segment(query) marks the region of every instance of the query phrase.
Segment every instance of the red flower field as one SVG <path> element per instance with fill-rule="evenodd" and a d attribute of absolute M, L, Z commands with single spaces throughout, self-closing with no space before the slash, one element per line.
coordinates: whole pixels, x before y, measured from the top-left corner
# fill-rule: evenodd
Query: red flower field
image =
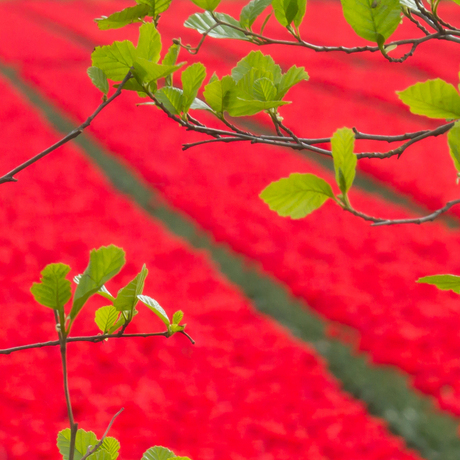
<path fill-rule="evenodd" d="M 102 434 L 114 413 L 125 407 L 110 433 L 122 442 L 121 458 L 136 459 L 151 445 L 164 445 L 193 459 L 415 459 L 421 456 L 408 448 L 404 439 L 390 433 L 387 421 L 371 416 L 365 404 L 345 392 L 313 345 L 300 341 L 274 320 L 259 313 L 240 287 L 230 282 L 208 252 L 194 248 L 109 183 L 105 173 L 77 144 L 68 144 L 18 175 L 19 182 L 1 185 L 1 289 L 4 307 L 0 348 L 56 338 L 51 312 L 33 302 L 30 287 L 46 264 L 61 261 L 73 267 L 72 276 L 84 271 L 90 249 L 113 243 L 126 249 L 128 265 L 109 287 L 114 292 L 137 273 L 145 261 L 150 271 L 144 292 L 158 300 L 168 313 L 183 309 L 187 330 L 196 341 L 194 347 L 183 337 L 115 340 L 104 344 L 69 344 L 71 391 L 79 426 Z M 330 204 L 300 222 L 278 217 L 257 196 L 269 182 L 296 172 L 313 172 L 333 183 L 333 174 L 310 155 L 250 144 L 210 145 L 182 151 L 180 145 L 200 138 L 179 128 L 157 109 L 136 105 L 136 96 L 125 92 L 96 119 L 90 129 L 92 143 L 120 162 L 125 170 L 153 192 L 149 207 L 169 206 L 177 216 L 195 224 L 214 245 L 224 244 L 297 298 L 307 312 L 315 312 L 334 331 L 350 330 L 356 353 L 366 352 L 373 363 L 393 365 L 409 378 L 412 391 L 434 401 L 437 407 L 454 416 L 460 416 L 460 306 L 457 296 L 414 283 L 419 276 L 460 272 L 457 207 L 450 214 L 455 227 L 448 227 L 445 220 L 421 226 L 372 227 Z M 32 96 L 21 91 L 18 80 L 78 125 L 99 105 L 100 95 L 86 76 L 92 46 L 135 36 L 137 27 L 101 33 L 91 20 L 129 4 L 124 1 L 21 1 L 0 3 L 0 90 L 2 98 L 2 174 L 61 138 Z M 443 54 L 436 54 L 437 45 L 426 44 L 405 64 L 390 64 L 378 55 L 345 56 L 302 52 L 299 58 L 275 47 L 262 49 L 284 65 L 304 65 L 312 78 L 288 94 L 293 104 L 281 109 L 287 126 L 308 136 L 328 136 L 340 126 L 355 126 L 363 132 L 394 134 L 436 126 L 433 122 L 410 114 L 393 93 L 419 81 L 439 77 L 458 84 L 458 65 L 453 44 L 443 45 Z M 56 433 L 67 426 L 58 349 L 46 348 L 0 356 L 0 459 L 57 459 Z M 358 188 L 350 194 L 356 208 L 377 216 L 396 217 L 414 214 L 407 199 L 427 212 L 456 197 L 455 172 L 444 137 L 416 145 L 399 159 L 359 162 L 361 174 L 373 188 Z M 342 18 L 339 5 L 331 1 L 311 1 L 304 26 L 305 37 L 314 42 L 354 44 L 359 42 Z M 190 63 L 199 60 L 221 77 L 250 49 L 238 42 L 211 40 L 197 57 L 181 56 Z M 179 35 L 185 43 L 197 43 L 199 35 L 181 25 L 196 8 L 184 0 L 176 0 L 160 24 L 164 46 Z M 131 332 L 162 330 L 162 323 L 145 308 L 130 328 Z M 75 333 L 90 334 L 96 332 L 92 311 L 79 318 Z M 458 5 L 441 5 L 452 20 L 460 19 Z M 382 197 L 386 189 L 404 200 L 398 205 Z M 227 3 L 222 9 L 237 14 L 244 3 Z M 268 121 L 259 116 L 256 122 L 268 129 Z M 96 300 L 88 310 L 104 304 Z"/>

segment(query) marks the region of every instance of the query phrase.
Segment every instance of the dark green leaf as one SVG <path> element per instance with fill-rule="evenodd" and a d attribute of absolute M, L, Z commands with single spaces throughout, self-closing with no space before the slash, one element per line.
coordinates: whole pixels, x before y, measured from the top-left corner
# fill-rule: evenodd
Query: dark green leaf
<path fill-rule="evenodd" d="M 204 13 L 195 13 L 188 18 L 184 24 L 185 27 L 196 30 L 200 33 L 203 34 L 209 31 L 208 36 L 215 38 L 228 38 L 233 39 L 248 40 L 247 36 L 242 32 L 230 27 L 221 25 L 217 26 L 215 20 L 208 11 Z M 215 16 L 220 20 L 240 28 L 240 23 L 227 14 L 221 13 L 215 13 Z"/>
<path fill-rule="evenodd" d="M 182 111 L 186 113 L 195 99 L 197 95 L 198 91 L 202 84 L 206 76 L 206 70 L 205 66 L 201 63 L 195 63 L 184 70 L 181 76 L 183 92 L 182 98 Z"/>
<path fill-rule="evenodd" d="M 121 42 L 116 41 L 111 45 L 101 47 L 97 46 L 91 56 L 92 58 L 92 65 L 102 70 L 108 78 L 114 81 L 121 81 L 128 73 L 134 61 L 136 51 L 132 42 L 126 40 Z"/>
<path fill-rule="evenodd" d="M 148 271 L 144 263 L 141 271 L 136 276 L 133 280 L 129 282 L 126 286 L 119 290 L 118 294 L 114 302 L 114 306 L 117 311 L 133 311 L 138 302 L 138 295 L 142 294 L 144 288 L 145 280 L 148 274 Z"/>
<path fill-rule="evenodd" d="M 460 118 L 460 96 L 453 85 L 449 84 L 443 80 L 439 79 L 434 79 L 421 83 L 417 83 L 404 90 L 397 93 L 402 102 L 409 106 L 411 112 L 420 115 L 424 115 L 431 118 L 440 119 L 455 119 Z"/>
<path fill-rule="evenodd" d="M 105 283 L 119 272 L 125 263 L 125 254 L 123 250 L 111 244 L 110 246 L 93 249 L 90 253 L 90 261 L 88 266 L 82 275 L 79 283 L 75 292 L 72 308 L 70 314 L 72 321 L 76 316 L 89 298 L 100 290 Z"/>
<path fill-rule="evenodd" d="M 94 447 L 97 444 L 98 440 L 96 436 L 93 432 L 87 432 L 82 429 L 78 429 L 76 436 L 75 447 L 74 460 L 80 460 L 87 452 L 88 448 Z M 70 429 L 68 428 L 63 430 L 58 433 L 57 442 L 57 446 L 64 460 L 69 460 L 70 444 Z"/>
<path fill-rule="evenodd" d="M 105 95 L 107 95 L 109 90 L 109 86 L 108 82 L 107 77 L 103 71 L 97 67 L 92 66 L 87 69 L 87 73 L 91 80 L 94 85 Z"/>
<path fill-rule="evenodd" d="M 378 43 L 378 34 L 382 35 L 385 42 L 396 29 L 400 23 L 401 11 L 399 0 L 341 0 L 344 15 L 346 20 L 358 35 L 367 40 Z"/>
<path fill-rule="evenodd" d="M 126 8 L 119 12 L 114 13 L 107 17 L 103 17 L 95 19 L 100 30 L 104 30 L 120 28 L 132 23 L 141 22 L 143 19 L 149 12 L 151 8 L 145 4 L 140 4 L 135 6 Z"/>
<path fill-rule="evenodd" d="M 142 302 L 160 318 L 168 328 L 170 324 L 170 323 L 169 319 L 164 309 L 160 306 L 158 302 L 152 298 L 148 296 L 142 295 L 138 295 L 138 299 Z"/>
<path fill-rule="evenodd" d="M 356 171 L 357 157 L 353 152 L 354 148 L 354 134 L 352 130 L 348 128 L 337 129 L 331 140 L 332 153 L 337 184 L 343 194 L 347 193 L 351 187 L 354 180 Z"/>
<path fill-rule="evenodd" d="M 142 460 L 167 460 L 175 457 L 175 454 L 170 450 L 166 448 L 159 446 L 154 446 L 146 451 L 142 456 Z"/>
<path fill-rule="evenodd" d="M 280 216 L 284 217 L 288 216 L 294 219 L 302 218 L 309 214 L 323 205 L 328 198 L 334 198 L 333 192 L 329 184 L 322 179 L 312 174 L 307 174 L 293 173 L 288 178 L 284 178 L 270 184 L 261 192 L 260 197 L 269 207 L 272 210 L 277 212 Z"/>
<path fill-rule="evenodd" d="M 251 0 L 249 4 L 248 4 L 241 10 L 240 17 L 240 23 L 241 27 L 249 30 L 257 18 L 272 2 L 272 0 Z"/>
<path fill-rule="evenodd" d="M 71 299 L 71 288 L 70 281 L 65 278 L 70 270 L 70 266 L 60 263 L 48 264 L 42 271 L 40 283 L 32 283 L 31 291 L 36 301 L 42 305 L 57 310 L 63 311 L 65 304 Z"/>
<path fill-rule="evenodd" d="M 145 23 L 140 27 L 139 32 L 139 37 L 138 44 L 136 50 L 136 58 L 139 59 L 140 58 L 148 60 L 146 61 L 158 62 L 162 46 L 161 41 L 161 37 L 153 23 Z"/>
<path fill-rule="evenodd" d="M 417 280 L 418 283 L 424 283 L 432 285 L 435 285 L 438 289 L 443 290 L 451 290 L 457 294 L 460 294 L 460 276 L 453 275 L 447 274 L 442 275 L 435 275 L 423 277 Z"/>

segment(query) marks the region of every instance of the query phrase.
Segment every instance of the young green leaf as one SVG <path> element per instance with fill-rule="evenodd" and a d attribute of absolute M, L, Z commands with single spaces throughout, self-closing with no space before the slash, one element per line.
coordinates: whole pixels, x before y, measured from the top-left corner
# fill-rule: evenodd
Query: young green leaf
<path fill-rule="evenodd" d="M 115 299 L 104 285 L 98 290 L 97 294 L 113 302 Z M 79 275 L 77 275 L 73 278 L 73 282 L 78 285 L 82 276 L 80 273 Z"/>
<path fill-rule="evenodd" d="M 348 128 L 341 128 L 336 131 L 331 139 L 332 151 L 336 180 L 342 193 L 346 195 L 351 187 L 354 180 L 356 171 L 357 157 L 353 152 L 354 148 L 354 142 L 355 138 L 352 130 Z"/>
<path fill-rule="evenodd" d="M 258 79 L 254 81 L 253 90 L 253 94 L 256 99 L 262 101 L 272 101 L 276 99 L 277 93 L 277 89 L 274 84 L 270 79 L 264 77 Z"/>
<path fill-rule="evenodd" d="M 280 216 L 284 217 L 288 216 L 294 219 L 299 219 L 304 217 L 323 205 L 325 201 L 329 198 L 335 199 L 333 192 L 329 184 L 322 179 L 312 174 L 307 174 L 293 173 L 288 178 L 284 178 L 270 184 L 263 190 L 259 196 L 269 207 L 272 210 L 277 212 Z"/>
<path fill-rule="evenodd" d="M 103 71 L 97 67 L 92 66 L 87 69 L 87 73 L 91 80 L 94 85 L 105 95 L 107 95 L 109 90 L 109 86 L 108 82 L 107 77 Z"/>
<path fill-rule="evenodd" d="M 109 306 L 105 306 L 98 309 L 95 313 L 95 322 L 103 334 L 107 333 L 113 326 L 117 320 L 119 313 L 114 306 L 110 305 Z"/>
<path fill-rule="evenodd" d="M 272 4 L 276 18 L 281 25 L 285 27 L 289 26 L 293 21 L 299 11 L 299 6 L 297 0 L 273 0 Z"/>
<path fill-rule="evenodd" d="M 150 448 L 143 454 L 142 459 L 143 460 L 167 460 L 175 457 L 175 454 L 170 450 L 166 448 L 159 446 L 155 446 Z"/>
<path fill-rule="evenodd" d="M 111 460 L 115 460 L 119 457 L 120 444 L 118 440 L 116 438 L 108 436 L 104 438 L 103 442 L 101 447 L 107 451 L 108 451 L 111 457 Z"/>
<path fill-rule="evenodd" d="M 308 81 L 309 77 L 308 73 L 305 71 L 304 67 L 297 67 L 294 65 L 284 74 L 281 77 L 278 84 L 278 91 L 276 97 L 277 100 L 281 100 L 285 96 L 289 89 L 298 83 L 302 81 Z"/>
<path fill-rule="evenodd" d="M 417 83 L 402 91 L 397 92 L 398 96 L 404 104 L 408 105 L 412 114 L 423 115 L 431 118 L 440 119 L 455 119 L 460 118 L 460 96 L 453 85 L 449 84 L 440 78 Z"/>
<path fill-rule="evenodd" d="M 229 115 L 234 117 L 247 116 L 251 116 L 262 111 L 270 109 L 277 108 L 281 106 L 291 103 L 287 101 L 262 101 L 254 99 L 247 99 L 247 93 L 241 92 L 237 89 L 234 94 L 227 107 L 227 111 Z"/>
<path fill-rule="evenodd" d="M 170 322 L 168 317 L 164 309 L 160 306 L 158 302 L 150 297 L 143 295 L 138 295 L 138 299 L 142 302 L 154 312 L 164 323 L 168 328 L 170 326 Z"/>
<path fill-rule="evenodd" d="M 102 70 L 108 78 L 114 81 L 121 81 L 128 73 L 134 61 L 136 51 L 132 42 L 127 40 L 123 41 L 115 41 L 112 45 L 102 46 L 97 46 L 91 55 L 92 61 L 92 65 Z"/>
<path fill-rule="evenodd" d="M 95 452 L 91 454 L 91 455 L 86 458 L 89 460 L 112 460 L 112 458 L 110 454 L 106 449 L 100 448 Z"/>
<path fill-rule="evenodd" d="M 78 429 L 76 436 L 75 445 L 74 460 L 80 460 L 87 452 L 88 448 L 94 447 L 97 444 L 98 440 L 95 434 L 91 431 L 87 432 L 83 429 Z M 57 446 L 64 460 L 68 460 L 70 451 L 70 429 L 68 428 L 63 430 L 58 433 L 57 442 Z"/>
<path fill-rule="evenodd" d="M 140 85 L 147 85 L 158 80 L 158 79 L 166 77 L 170 75 L 179 69 L 184 63 L 177 65 L 164 65 L 149 61 L 145 59 L 141 58 L 137 58 L 133 64 L 133 74 L 135 78 Z"/>
<path fill-rule="evenodd" d="M 399 0 L 341 0 L 344 16 L 347 22 L 360 37 L 373 42 L 378 43 L 379 39 L 380 34 L 385 42 L 396 29 L 400 23 L 401 13 L 401 8 Z"/>
<path fill-rule="evenodd" d="M 424 283 L 436 286 L 439 290 L 451 290 L 457 294 L 460 294 L 460 276 L 453 275 L 447 274 L 442 275 L 435 275 L 423 277 L 417 280 L 418 283 Z"/>
<path fill-rule="evenodd" d="M 159 102 L 163 104 L 168 111 L 174 115 L 179 115 L 181 112 L 183 104 L 182 91 L 181 89 L 170 87 L 164 87 L 155 92 L 155 97 Z"/>
<path fill-rule="evenodd" d="M 273 83 L 277 84 L 281 79 L 282 74 L 280 66 L 276 64 L 270 55 L 265 55 L 259 51 L 251 51 L 247 56 L 240 60 L 231 72 L 232 77 L 237 83 L 253 70 L 261 71 L 259 73 L 255 73 L 258 78 L 263 77 L 269 78 Z"/>
<path fill-rule="evenodd" d="M 215 9 L 219 4 L 221 0 L 192 0 L 192 2 L 202 9 L 209 11 L 214 11 Z"/>
<path fill-rule="evenodd" d="M 197 95 L 198 91 L 202 84 L 206 76 L 206 70 L 205 66 L 201 63 L 195 63 L 184 70 L 181 76 L 183 90 L 182 99 L 182 111 L 186 113 L 195 99 Z"/>
<path fill-rule="evenodd" d="M 114 308 L 118 311 L 133 311 L 138 302 L 138 295 L 142 294 L 144 288 L 145 280 L 148 274 L 148 271 L 145 264 L 144 264 L 141 271 L 137 274 L 135 278 L 131 281 L 124 287 L 120 289 L 116 298 L 114 301 Z"/>
<path fill-rule="evenodd" d="M 172 0 L 136 0 L 136 3 L 141 4 L 145 4 L 149 5 L 151 9 L 151 13 L 149 15 L 155 17 L 157 16 L 168 9 L 170 5 Z"/>
<path fill-rule="evenodd" d="M 177 61 L 179 54 L 180 48 L 179 44 L 174 44 L 172 45 L 171 45 L 162 61 L 162 65 L 175 65 Z M 173 75 L 172 74 L 165 77 L 165 85 L 168 86 L 172 86 L 173 79 Z"/>
<path fill-rule="evenodd" d="M 181 310 L 177 311 L 173 314 L 172 324 L 178 324 L 182 321 L 184 314 Z"/>
<path fill-rule="evenodd" d="M 136 48 L 136 58 L 139 59 L 140 58 L 148 60 L 146 61 L 158 62 L 162 46 L 161 41 L 161 37 L 153 23 L 145 23 L 140 27 L 139 31 L 139 35 L 138 44 Z"/>
<path fill-rule="evenodd" d="M 205 86 L 203 94 L 207 103 L 217 114 L 221 114 L 226 110 L 230 103 L 230 98 L 232 97 L 232 93 L 236 88 L 235 82 L 231 76 L 225 76 L 220 80 L 216 79 L 211 81 Z"/>
<path fill-rule="evenodd" d="M 242 32 L 231 27 L 221 25 L 217 26 L 215 21 L 210 12 L 206 11 L 205 13 L 196 13 L 192 15 L 185 21 L 184 26 L 196 30 L 202 34 L 209 32 L 208 35 L 213 38 L 230 39 L 238 39 L 248 41 L 248 37 Z M 221 13 L 214 13 L 219 20 L 227 23 L 239 28 L 240 26 L 239 22 L 227 14 Z"/>
<path fill-rule="evenodd" d="M 457 184 L 460 177 L 460 122 L 456 122 L 453 128 L 449 130 L 447 138 L 448 138 L 449 151 L 454 163 L 454 165 L 457 171 Z"/>
<path fill-rule="evenodd" d="M 191 109 L 203 110 L 212 111 L 211 107 L 210 107 L 203 101 L 198 98 L 195 98 L 190 106 L 190 110 Z"/>
<path fill-rule="evenodd" d="M 40 283 L 32 283 L 31 291 L 36 301 L 42 305 L 57 310 L 64 311 L 64 305 L 71 299 L 71 292 L 70 281 L 65 278 L 70 270 L 70 266 L 60 263 L 54 263 L 46 266 L 41 272 L 41 279 Z"/>
<path fill-rule="evenodd" d="M 148 5 L 144 4 L 138 4 L 138 5 L 126 8 L 121 11 L 114 13 L 107 17 L 103 17 L 95 19 L 100 30 L 117 29 L 125 26 L 132 23 L 138 22 L 142 22 L 143 18 L 148 14 L 151 9 Z"/>
<path fill-rule="evenodd" d="M 244 28 L 250 30 L 250 29 L 257 18 L 272 2 L 272 0 L 251 0 L 247 5 L 242 8 L 240 15 L 240 25 Z"/>
<path fill-rule="evenodd" d="M 70 313 L 70 317 L 73 321 L 77 315 L 89 298 L 100 290 L 103 285 L 120 271 L 125 262 L 125 252 L 120 248 L 110 244 L 110 246 L 93 249 L 90 253 L 90 262 L 80 279 L 80 281 L 75 292 L 72 308 Z"/>

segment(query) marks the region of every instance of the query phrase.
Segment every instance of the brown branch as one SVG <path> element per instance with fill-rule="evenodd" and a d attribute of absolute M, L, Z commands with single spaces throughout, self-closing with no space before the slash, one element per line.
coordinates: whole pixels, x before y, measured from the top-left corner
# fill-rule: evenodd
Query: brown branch
<path fill-rule="evenodd" d="M 0 177 L 0 184 L 8 182 L 17 182 L 17 180 L 14 176 L 61 146 L 82 134 L 83 130 L 88 127 L 97 115 L 116 98 L 120 95 L 124 85 L 132 76 L 130 71 L 128 73 L 118 87 L 114 94 L 109 98 L 101 103 L 93 113 L 79 126 L 73 130 L 65 137 L 50 147 L 41 152 L 4 175 Z"/>

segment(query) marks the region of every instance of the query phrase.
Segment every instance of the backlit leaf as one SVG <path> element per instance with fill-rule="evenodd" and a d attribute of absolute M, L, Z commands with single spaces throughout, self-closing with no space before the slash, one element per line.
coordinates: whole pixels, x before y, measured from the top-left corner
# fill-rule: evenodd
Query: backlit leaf
<path fill-rule="evenodd" d="M 120 445 L 119 441 L 116 438 L 108 436 L 104 438 L 104 439 L 101 447 L 110 453 L 111 459 L 111 460 L 115 460 L 118 458 L 119 454 Z"/>
<path fill-rule="evenodd" d="M 209 31 L 208 36 L 215 38 L 225 38 L 232 39 L 249 40 L 246 35 L 242 32 L 233 28 L 224 25 L 220 25 L 215 27 L 216 23 L 214 19 L 208 11 L 201 13 L 196 13 L 190 16 L 183 25 L 186 27 L 196 30 L 200 33 L 203 34 Z M 240 28 L 240 23 L 227 14 L 221 13 L 214 13 L 219 20 Z"/>
<path fill-rule="evenodd" d="M 144 264 L 141 271 L 137 274 L 135 278 L 131 281 L 124 287 L 120 289 L 116 298 L 114 301 L 114 308 L 118 311 L 133 311 L 138 302 L 138 295 L 142 294 L 144 288 L 145 280 L 148 274 L 148 271 L 145 264 Z"/>
<path fill-rule="evenodd" d="M 97 67 L 92 66 L 87 69 L 87 73 L 90 78 L 92 82 L 103 94 L 107 95 L 109 90 L 109 86 L 106 74 L 102 70 Z"/>
<path fill-rule="evenodd" d="M 192 2 L 202 9 L 209 11 L 213 11 L 219 4 L 221 0 L 192 0 Z"/>
<path fill-rule="evenodd" d="M 126 8 L 122 11 L 116 12 L 107 17 L 103 17 L 95 19 L 100 30 L 104 30 L 120 28 L 132 23 L 141 22 L 151 9 L 148 5 L 144 4 L 140 4 L 138 5 Z"/>
<path fill-rule="evenodd" d="M 133 74 L 136 79 L 141 85 L 145 85 L 152 82 L 156 82 L 158 79 L 163 78 L 170 75 L 181 67 L 184 63 L 177 65 L 164 65 L 149 61 L 141 58 L 137 58 L 133 65 Z"/>
<path fill-rule="evenodd" d="M 261 101 L 253 99 L 245 99 L 243 95 L 240 97 L 238 91 L 235 95 L 235 98 L 231 98 L 231 104 L 227 107 L 227 111 L 230 115 L 235 117 L 246 116 L 251 116 L 262 111 L 270 109 L 279 107 L 290 103 L 287 101 Z"/>
<path fill-rule="evenodd" d="M 234 81 L 231 76 L 226 76 L 219 80 L 215 80 L 207 84 L 204 89 L 204 96 L 207 103 L 215 112 L 219 113 L 223 113 L 227 108 L 229 104 L 229 100 L 231 96 L 231 92 L 235 90 L 236 86 Z"/>
<path fill-rule="evenodd" d="M 154 17 L 168 9 L 171 3 L 171 0 L 136 0 L 136 3 L 141 4 L 145 4 L 149 5 L 151 9 L 151 13 Z"/>
<path fill-rule="evenodd" d="M 457 171 L 457 183 L 460 176 L 460 122 L 456 122 L 453 128 L 450 129 L 447 136 L 450 154 L 453 160 L 455 167 Z"/>
<path fill-rule="evenodd" d="M 282 75 L 278 85 L 278 91 L 276 99 L 282 99 L 291 87 L 298 83 L 302 81 L 308 81 L 309 77 L 308 73 L 305 71 L 304 67 L 300 67 L 292 66 L 286 73 Z"/>
<path fill-rule="evenodd" d="M 431 118 L 440 119 L 455 119 L 460 118 L 460 96 L 454 86 L 440 79 L 434 79 L 412 85 L 406 89 L 397 93 L 402 102 L 409 106 L 411 112 L 420 115 L 424 115 Z"/>
<path fill-rule="evenodd" d="M 284 178 L 272 183 L 265 188 L 259 196 L 269 207 L 272 210 L 277 212 L 280 216 L 284 217 L 288 216 L 295 220 L 306 216 L 323 205 L 328 198 L 334 198 L 333 192 L 329 184 L 322 179 L 312 174 L 308 174 L 293 173 L 288 178 Z"/>
<path fill-rule="evenodd" d="M 240 26 L 249 30 L 257 18 L 272 2 L 272 0 L 251 0 L 247 5 L 242 8 L 240 15 Z"/>
<path fill-rule="evenodd" d="M 277 90 L 275 86 L 272 81 L 267 78 L 259 78 L 254 82 L 253 93 L 256 99 L 263 101 L 271 101 L 276 100 Z"/>
<path fill-rule="evenodd" d="M 136 56 L 139 60 L 139 58 L 146 59 L 147 61 L 158 62 L 162 46 L 161 41 L 161 37 L 153 23 L 145 23 L 140 27 L 139 32 L 139 37 L 138 44 L 136 50 Z"/>
<path fill-rule="evenodd" d="M 136 51 L 132 42 L 127 40 L 123 41 L 115 41 L 112 45 L 102 46 L 97 46 L 91 55 L 92 61 L 92 65 L 101 69 L 110 80 L 117 81 L 121 81 L 128 73 L 134 61 Z"/>
<path fill-rule="evenodd" d="M 160 306 L 158 302 L 150 297 L 143 295 L 138 295 L 138 299 L 142 302 L 148 307 L 163 321 L 166 326 L 170 326 L 170 322 L 168 317 L 164 309 Z"/>
<path fill-rule="evenodd" d="M 439 290 L 451 290 L 456 293 L 460 295 L 460 276 L 453 275 L 447 274 L 442 275 L 433 275 L 420 278 L 416 281 L 419 283 L 424 283 L 436 286 Z"/>
<path fill-rule="evenodd" d="M 161 103 L 162 103 L 169 112 L 175 115 L 180 115 L 182 108 L 182 90 L 177 88 L 169 87 L 164 87 L 155 93 L 155 98 Z"/>
<path fill-rule="evenodd" d="M 98 309 L 95 313 L 95 322 L 97 326 L 98 326 L 102 333 L 107 333 L 115 323 L 118 317 L 119 313 L 114 306 L 110 305 L 109 306 L 105 306 Z"/>
<path fill-rule="evenodd" d="M 96 436 L 93 432 L 87 432 L 82 429 L 78 429 L 76 436 L 75 445 L 74 460 L 80 460 L 87 452 L 88 448 L 94 447 L 97 444 L 98 440 Z M 57 446 L 64 460 L 68 460 L 70 451 L 70 429 L 68 428 L 63 430 L 58 433 L 57 442 Z"/>
<path fill-rule="evenodd" d="M 177 311 L 173 314 L 172 324 L 179 324 L 183 318 L 184 314 L 181 310 Z"/>
<path fill-rule="evenodd" d="M 175 454 L 170 450 L 166 448 L 159 446 L 154 446 L 146 451 L 142 456 L 142 460 L 167 460 L 175 457 Z"/>
<path fill-rule="evenodd" d="M 273 0 L 272 5 L 274 10 L 275 16 L 278 21 L 282 26 L 286 27 L 292 23 L 299 10 L 298 0 Z"/>
<path fill-rule="evenodd" d="M 100 448 L 95 452 L 93 453 L 88 457 L 86 458 L 89 460 L 112 460 L 112 458 L 110 454 L 106 449 Z"/>
<path fill-rule="evenodd" d="M 346 194 L 351 187 L 354 180 L 356 171 L 357 157 L 353 152 L 354 148 L 354 142 L 355 138 L 352 130 L 348 128 L 337 129 L 331 140 L 332 151 L 336 180 L 339 187 L 343 194 Z"/>
<path fill-rule="evenodd" d="M 183 71 L 181 76 L 183 92 L 182 107 L 182 112 L 187 112 L 197 95 L 198 91 L 202 84 L 206 76 L 206 70 L 205 66 L 201 63 L 195 63 Z"/>
<path fill-rule="evenodd" d="M 280 66 L 276 64 L 270 55 L 265 55 L 259 51 L 251 51 L 247 56 L 240 60 L 231 72 L 233 79 L 237 82 L 241 80 L 245 76 L 254 69 L 264 72 L 259 77 L 266 76 L 275 83 L 279 82 L 282 74 Z"/>

